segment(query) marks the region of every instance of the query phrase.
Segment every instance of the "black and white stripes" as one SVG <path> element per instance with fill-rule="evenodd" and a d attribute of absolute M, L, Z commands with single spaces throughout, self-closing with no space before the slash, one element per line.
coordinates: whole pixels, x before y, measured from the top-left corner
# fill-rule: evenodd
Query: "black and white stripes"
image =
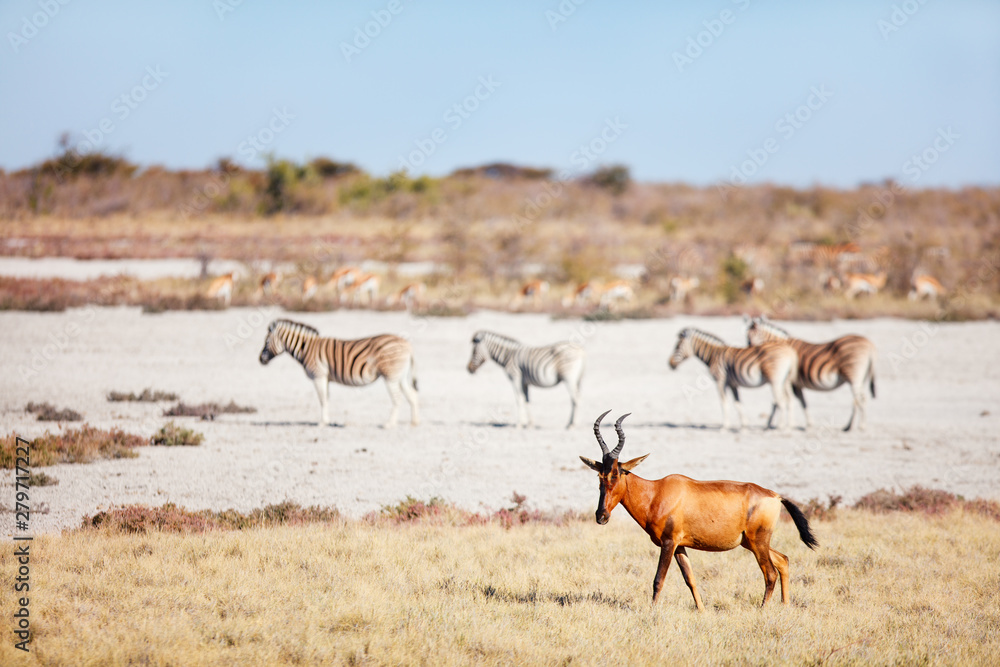
<path fill-rule="evenodd" d="M 299 362 L 315 385 L 321 405 L 321 425 L 329 423 L 328 386 L 331 381 L 350 386 L 362 386 L 370 384 L 380 377 L 384 377 L 393 404 L 387 427 L 395 426 L 398 415 L 400 393 L 404 395 L 411 407 L 411 424 L 418 425 L 419 419 L 414 361 L 410 343 L 403 338 L 387 334 L 354 340 L 342 340 L 320 337 L 317 330 L 307 325 L 283 319 L 272 321 L 259 359 L 261 364 L 266 364 L 277 355 L 287 352 Z M 410 383 L 405 381 L 408 372 Z"/>
<path fill-rule="evenodd" d="M 571 413 L 568 428 L 574 425 L 584 365 L 585 354 L 583 348 L 571 342 L 561 342 L 542 347 L 527 347 L 512 338 L 489 331 L 479 331 L 473 337 L 472 355 L 467 367 L 470 374 L 474 372 L 485 363 L 487 357 L 491 358 L 505 370 L 513 385 L 517 404 L 517 424 L 528 426 L 534 424 L 527 408 L 529 386 L 542 387 L 552 387 L 562 382 L 566 384 L 571 398 Z"/>

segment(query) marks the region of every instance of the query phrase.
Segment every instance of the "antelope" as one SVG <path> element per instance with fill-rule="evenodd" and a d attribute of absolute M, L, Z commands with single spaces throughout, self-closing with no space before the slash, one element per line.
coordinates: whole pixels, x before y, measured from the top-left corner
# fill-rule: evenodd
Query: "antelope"
<path fill-rule="evenodd" d="M 207 291 L 208 298 L 215 298 L 224 301 L 226 307 L 229 307 L 237 274 L 234 271 L 216 278 L 211 282 Z"/>
<path fill-rule="evenodd" d="M 908 295 L 909 300 L 913 301 L 917 300 L 921 300 L 929 298 L 934 299 L 945 295 L 946 291 L 942 284 L 932 276 L 928 275 L 919 275 L 912 278 L 912 288 Z"/>
<path fill-rule="evenodd" d="M 315 295 L 319 285 L 318 280 L 313 276 L 308 276 L 303 280 L 302 289 L 302 297 L 303 301 L 307 301 Z"/>
<path fill-rule="evenodd" d="M 700 285 L 700 280 L 696 277 L 690 277 L 674 276 L 670 281 L 670 301 L 681 302 L 686 302 L 690 293 Z"/>
<path fill-rule="evenodd" d="M 845 279 L 846 284 L 845 295 L 848 299 L 853 299 L 862 294 L 873 296 L 881 289 L 885 287 L 887 280 L 887 274 L 884 270 L 876 274 L 868 274 L 846 273 Z"/>
<path fill-rule="evenodd" d="M 610 410 L 598 417 L 594 425 L 594 433 L 603 453 L 602 462 L 579 456 L 583 463 L 598 473 L 600 494 L 595 516 L 598 524 L 605 525 L 619 502 L 661 550 L 654 580 L 652 602 L 656 603 L 672 558 L 676 560 L 698 610 L 704 609 L 686 551 L 687 547 L 703 551 L 726 551 L 742 546 L 753 553 L 763 574 L 765 586 L 762 607 L 767 603 L 780 576 L 782 603 L 790 604 L 788 557 L 770 547 L 771 537 L 783 505 L 791 516 L 803 543 L 811 549 L 819 545 L 805 516 L 795 504 L 772 491 L 753 483 L 729 481 L 699 481 L 676 473 L 654 481 L 639 477 L 631 472 L 649 454 L 621 463 L 618 459 L 626 440 L 621 424 L 628 414 L 621 416 L 615 424 L 619 444 L 610 452 L 600 433 L 600 423 Z"/>
<path fill-rule="evenodd" d="M 378 293 L 380 284 L 380 280 L 378 276 L 373 274 L 361 274 L 356 277 L 352 283 L 343 289 L 340 294 L 340 302 L 344 303 L 349 296 L 352 304 L 358 304 L 362 294 L 367 295 L 367 305 L 371 307 L 374 303 Z"/>
<path fill-rule="evenodd" d="M 262 295 L 269 296 L 282 280 L 282 273 L 273 271 L 264 275 L 261 279 L 259 283 L 257 295 Z"/>
<path fill-rule="evenodd" d="M 758 277 L 750 276 L 740 284 L 740 288 L 747 298 L 750 298 L 755 295 L 759 295 L 764 289 L 764 280 Z"/>
<path fill-rule="evenodd" d="M 516 307 L 521 305 L 527 300 L 531 301 L 532 305 L 538 305 L 540 300 L 549 290 L 550 286 L 548 282 L 543 280 L 533 280 L 524 284 L 515 298 L 513 304 Z"/>
<path fill-rule="evenodd" d="M 607 284 L 601 289 L 600 302 L 601 307 L 611 310 L 620 302 L 632 302 L 635 298 L 635 294 L 630 284 L 624 280 L 618 280 Z"/>
<path fill-rule="evenodd" d="M 408 284 L 395 295 L 390 298 L 388 305 L 395 305 L 397 302 L 403 304 L 406 310 L 410 311 L 422 303 L 426 292 L 426 285 L 422 282 Z"/>
<path fill-rule="evenodd" d="M 339 298 L 341 297 L 345 289 L 354 284 L 362 275 L 360 268 L 347 266 L 337 269 L 325 283 L 329 286 L 333 286 Z"/>
<path fill-rule="evenodd" d="M 569 307 L 575 305 L 586 305 L 592 302 L 596 293 L 601 289 L 600 285 L 594 281 L 588 281 L 578 285 L 571 295 L 567 295 L 563 300 L 563 307 Z"/>

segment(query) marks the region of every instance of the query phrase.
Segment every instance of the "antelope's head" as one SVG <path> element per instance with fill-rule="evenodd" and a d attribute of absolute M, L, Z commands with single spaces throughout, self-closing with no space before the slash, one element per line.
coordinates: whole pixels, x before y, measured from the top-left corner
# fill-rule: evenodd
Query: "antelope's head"
<path fill-rule="evenodd" d="M 602 461 L 598 462 L 583 456 L 579 457 L 583 463 L 598 473 L 600 493 L 597 511 L 595 515 L 597 523 L 603 525 L 608 522 L 611 511 L 617 506 L 624 496 L 626 491 L 626 485 L 624 479 L 630 472 L 634 468 L 646 458 L 648 454 L 623 463 L 618 462 L 618 458 L 625 441 L 625 436 L 621 425 L 623 421 L 630 413 L 621 416 L 614 425 L 619 438 L 617 446 L 613 450 L 609 451 L 600 433 L 600 425 L 602 420 L 611 411 L 608 410 L 597 419 L 594 425 L 594 433 L 603 453 Z"/>
<path fill-rule="evenodd" d="M 694 354 L 694 352 L 689 329 L 684 329 L 679 333 L 677 343 L 673 352 L 669 360 L 669 364 L 672 369 L 676 369 L 682 362 Z"/>
<path fill-rule="evenodd" d="M 470 374 L 474 374 L 486 361 L 486 354 L 482 344 L 484 335 L 482 331 L 475 333 L 472 339 L 473 348 L 472 353 L 467 369 Z"/>
<path fill-rule="evenodd" d="M 259 360 L 262 365 L 266 365 L 275 357 L 281 354 L 285 351 L 283 342 L 280 336 L 276 335 L 275 331 L 278 323 L 274 320 L 269 326 L 267 337 L 259 357 Z"/>

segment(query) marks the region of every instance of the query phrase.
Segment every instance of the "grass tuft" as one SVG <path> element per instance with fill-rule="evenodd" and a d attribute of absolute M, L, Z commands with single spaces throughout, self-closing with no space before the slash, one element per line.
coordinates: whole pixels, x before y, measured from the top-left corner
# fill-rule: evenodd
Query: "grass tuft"
<path fill-rule="evenodd" d="M 79 412 L 68 408 L 58 409 L 48 403 L 39 403 L 29 402 L 25 409 L 29 413 L 37 415 L 37 421 L 55 421 L 59 422 L 68 421 L 82 421 L 83 417 Z"/>
<path fill-rule="evenodd" d="M 162 427 L 157 433 L 152 436 L 151 443 L 154 446 L 198 446 L 202 444 L 204 440 L 203 434 L 194 431 L 190 429 L 179 426 L 172 421 L 170 421 Z"/>
<path fill-rule="evenodd" d="M 40 487 L 58 485 L 59 481 L 58 479 L 43 472 L 32 472 L 29 474 L 28 483 L 30 487 Z"/>
<path fill-rule="evenodd" d="M 213 420 L 218 414 L 237 414 L 256 413 L 256 408 L 238 405 L 232 400 L 224 406 L 214 402 L 191 405 L 180 402 L 175 405 L 164 412 L 164 416 L 175 417 L 198 417 L 208 420 Z"/>
<path fill-rule="evenodd" d="M 108 402 L 149 402 L 172 401 L 178 400 L 178 394 L 171 392 L 166 392 L 149 388 L 145 388 L 138 394 L 131 392 L 126 393 L 124 392 L 112 391 L 108 393 L 107 398 Z"/>
<path fill-rule="evenodd" d="M 106 430 L 85 424 L 78 429 L 72 429 L 56 434 L 46 433 L 30 442 L 30 462 L 32 466 L 47 466 L 59 463 L 86 463 L 98 459 L 135 458 L 137 454 L 134 449 L 148 444 L 148 440 L 140 436 L 127 433 L 117 428 Z M 16 462 L 16 434 L 10 433 L 0 441 L 0 469 L 14 469 Z"/>

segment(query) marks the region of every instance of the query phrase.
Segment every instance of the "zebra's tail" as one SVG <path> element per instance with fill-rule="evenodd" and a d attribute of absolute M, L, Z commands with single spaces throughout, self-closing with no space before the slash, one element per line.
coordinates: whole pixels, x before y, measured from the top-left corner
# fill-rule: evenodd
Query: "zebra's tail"
<path fill-rule="evenodd" d="M 415 358 L 411 353 L 410 364 L 410 377 L 412 386 L 415 391 L 418 391 L 418 385 L 416 371 L 416 365 Z"/>
<path fill-rule="evenodd" d="M 869 384 L 872 396 L 874 398 L 876 397 L 875 380 L 875 374 L 874 361 L 875 363 L 874 353 L 870 356 L 869 365 Z"/>

